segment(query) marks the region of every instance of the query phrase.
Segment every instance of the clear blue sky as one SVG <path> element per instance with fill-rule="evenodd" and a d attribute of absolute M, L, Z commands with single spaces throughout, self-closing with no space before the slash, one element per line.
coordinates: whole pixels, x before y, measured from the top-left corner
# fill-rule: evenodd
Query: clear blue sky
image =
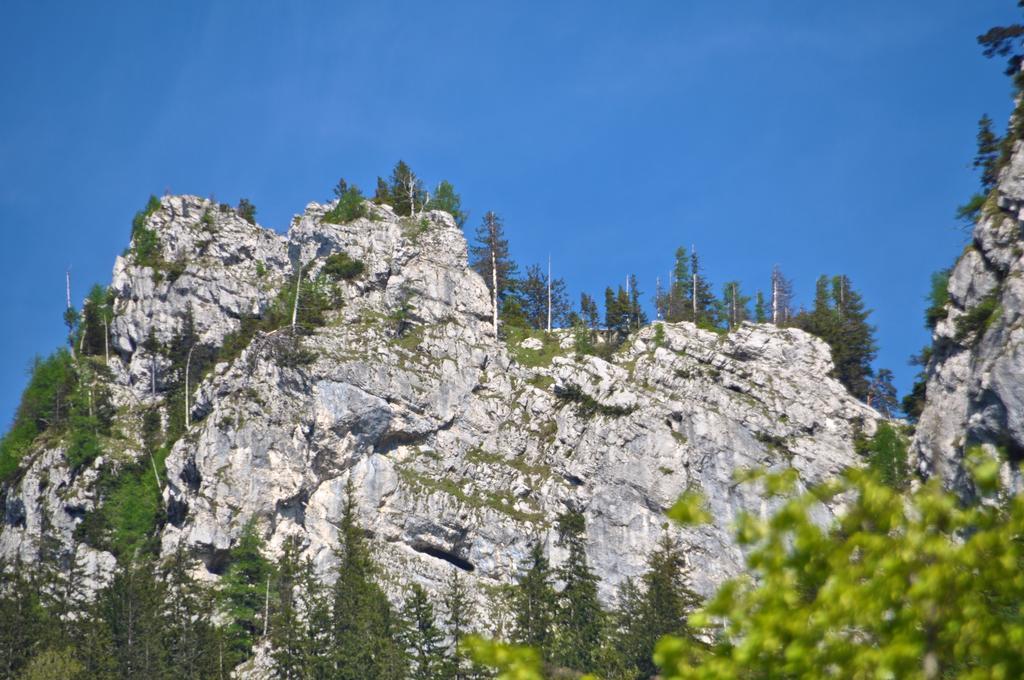
<path fill-rule="evenodd" d="M 92 282 L 108 282 L 114 257 L 127 245 L 130 218 L 152 192 L 195 193 L 234 203 L 243 195 L 255 202 L 260 223 L 282 230 L 309 200 L 325 200 L 339 175 L 368 188 L 401 157 L 431 183 L 447 177 L 461 193 L 473 226 L 489 208 L 504 215 L 514 255 L 523 264 L 554 258 L 556 275 L 565 277 L 575 298 L 637 273 L 646 294 L 669 269 L 675 246 L 696 244 L 714 284 L 738 277 L 750 288 L 764 287 L 775 262 L 795 281 L 799 301 L 810 301 L 818 274 L 846 272 L 872 308 L 881 347 L 878 365 L 892 367 L 904 392 L 914 373 L 906 358 L 927 341 L 921 315 L 930 272 L 951 263 L 966 241 L 950 216 L 977 186 L 970 165 L 978 116 L 987 111 L 1002 125 L 1011 104 L 1002 65 L 984 60 L 973 39 L 991 25 L 1018 19 L 1013 0 L 949 0 L 598 2 L 152 2 L 90 3 L 9 0 L 0 11 L 0 315 L 0 422 L 10 421 L 32 357 L 61 343 L 65 267 L 72 265 L 76 300 Z"/>

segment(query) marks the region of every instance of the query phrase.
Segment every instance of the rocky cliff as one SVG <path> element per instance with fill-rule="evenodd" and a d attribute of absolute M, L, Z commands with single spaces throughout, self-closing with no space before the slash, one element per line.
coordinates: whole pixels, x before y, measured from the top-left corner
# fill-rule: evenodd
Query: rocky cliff
<path fill-rule="evenodd" d="M 978 446 L 1003 459 L 1003 481 L 1011 491 L 1024 491 L 1018 465 L 1024 457 L 1024 249 L 1021 238 L 1024 215 L 1024 143 L 1018 141 L 1006 166 L 1001 170 L 998 185 L 986 200 L 969 243 L 950 272 L 945 316 L 934 327 L 932 355 L 927 367 L 926 405 L 920 418 L 912 448 L 920 473 L 940 476 L 966 494 L 971 490 L 963 469 L 964 453 Z"/>
<path fill-rule="evenodd" d="M 369 206 L 370 216 L 339 225 L 323 220 L 330 205 L 310 204 L 283 236 L 247 222 L 202 198 L 167 196 L 145 224 L 158 238 L 159 254 L 144 267 L 132 249 L 114 266 L 111 377 L 117 431 L 100 458 L 75 473 L 65 464 L 65 443 L 49 439 L 37 445 L 6 492 L 0 555 L 33 558 L 46 538 L 102 580 L 114 558 L 83 538 L 75 528 L 107 501 L 100 480 L 147 456 L 141 441 L 144 414 L 158 411 L 165 427 L 179 414 L 167 406 L 172 361 L 154 346 L 172 341 L 188 323 L 209 346 L 245 337 L 244 350 L 215 366 L 188 390 L 188 426 L 167 457 L 159 542 L 165 554 L 183 542 L 196 551 L 198 570 L 215 579 L 246 522 L 254 521 L 273 552 L 294 535 L 325 574 L 332 563 L 341 505 L 350 480 L 392 589 L 412 579 L 434 588 L 452 568 L 466 571 L 479 592 L 511 580 L 531 541 L 542 539 L 556 564 L 562 557 L 553 539 L 554 518 L 569 508 L 581 511 L 587 520 L 587 549 L 606 598 L 623 578 L 637 575 L 663 530 L 680 531 L 697 590 L 707 593 L 743 564 L 730 525 L 739 511 L 769 512 L 771 503 L 734 479 L 735 471 L 754 467 L 793 468 L 805 486 L 859 463 L 853 439 L 873 432 L 880 417 L 830 378 L 830 353 L 824 342 L 797 330 L 749 324 L 725 335 L 686 324 L 653 324 L 633 334 L 610 360 L 576 353 L 568 330 L 505 341 L 493 336 L 486 284 L 466 266 L 466 240 L 447 213 L 437 212 L 400 219 L 386 206 Z M 933 381 L 977 431 L 994 423 L 1024 444 L 1020 382 L 1008 384 L 1003 366 L 1020 362 L 1019 350 L 991 357 L 990 379 L 960 390 L 956 382 L 980 349 L 960 348 L 935 368 Z M 259 317 L 297 276 L 315 282 L 328 256 L 337 252 L 364 263 L 360 275 L 331 284 L 332 305 L 317 328 L 301 335 L 284 328 L 239 335 L 247 320 Z M 1005 309 L 1020 309 L 1021 288 L 999 229 L 993 228 L 963 260 L 954 279 L 957 304 L 965 308 L 1003 281 L 1002 295 L 1018 297 Z M 714 522 L 694 530 L 666 529 L 664 510 L 688 487 L 706 495 Z M 980 348 L 1011 331 L 1016 316 L 1008 314 L 982 338 Z M 918 443 L 950 446 L 943 429 L 929 427 Z M 921 425 L 942 419 L 939 399 Z"/>

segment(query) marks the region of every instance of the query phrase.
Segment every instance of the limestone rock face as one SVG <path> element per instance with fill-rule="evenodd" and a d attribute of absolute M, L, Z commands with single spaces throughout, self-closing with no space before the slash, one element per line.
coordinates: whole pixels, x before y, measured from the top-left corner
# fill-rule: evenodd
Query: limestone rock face
<path fill-rule="evenodd" d="M 139 425 L 147 408 L 174 419 L 165 391 L 171 360 L 143 348 L 151 333 L 166 344 L 190 317 L 202 341 L 216 346 L 248 316 L 259 316 L 297 275 L 329 288 L 335 302 L 322 325 L 300 334 L 286 327 L 257 332 L 240 355 L 219 364 L 190 389 L 190 426 L 167 455 L 163 502 L 167 520 L 158 538 L 165 554 L 185 542 L 215 575 L 247 522 L 255 521 L 274 553 L 293 535 L 329 579 L 346 488 L 353 487 L 363 524 L 372 535 L 392 595 L 411 579 L 435 589 L 451 569 L 464 569 L 479 592 L 512 580 L 532 541 L 543 541 L 555 564 L 565 557 L 555 541 L 555 519 L 566 510 L 579 510 L 587 520 L 587 551 L 608 601 L 623 578 L 637 576 L 663 531 L 676 531 L 687 551 L 694 587 L 705 594 L 740 569 L 743 555 L 731 536 L 738 512 L 769 513 L 772 503 L 733 479 L 736 471 L 756 467 L 795 469 L 806 486 L 860 463 L 852 442 L 858 433 L 871 435 L 881 417 L 829 377 L 832 359 L 824 342 L 797 330 L 750 324 L 724 335 L 686 324 L 653 324 L 633 334 L 610 360 L 576 353 L 570 331 L 508 344 L 493 336 L 487 285 L 466 266 L 466 240 L 447 212 L 398 218 L 388 207 L 368 206 L 370 216 L 339 225 L 323 221 L 331 205 L 310 204 L 284 237 L 249 223 L 201 198 L 168 196 L 146 225 L 160 238 L 161 267 L 141 267 L 133 253 L 118 259 L 114 269 L 116 354 L 110 360 L 123 447 L 72 475 L 59 448 L 45 449 L 26 459 L 21 477 L 7 492 L 0 553 L 31 555 L 48 535 L 102 572 L 111 557 L 75 540 L 75 526 L 103 501 L 95 477 L 144 458 Z M 687 487 L 705 494 L 714 523 L 695 529 L 666 528 L 665 511 Z M 365 265 L 360 275 L 333 283 L 319 276 L 328 256 L 341 252 Z M 985 385 L 1008 400 L 1009 355 Z M 983 295 L 984 281 L 968 277 L 962 296 Z"/>
<path fill-rule="evenodd" d="M 1022 487 L 1018 464 L 1024 457 L 1024 254 L 1022 224 L 1024 205 L 1024 151 L 1019 141 L 1009 163 L 1002 171 L 998 185 L 988 200 L 975 227 L 972 240 L 951 271 L 948 288 L 947 316 L 936 325 L 933 336 L 933 354 L 927 368 L 927 403 L 920 418 L 912 448 L 919 470 L 927 475 L 938 475 L 966 494 L 971 490 L 962 465 L 965 452 L 976 445 L 1002 457 L 1004 483 L 1019 491 Z"/>

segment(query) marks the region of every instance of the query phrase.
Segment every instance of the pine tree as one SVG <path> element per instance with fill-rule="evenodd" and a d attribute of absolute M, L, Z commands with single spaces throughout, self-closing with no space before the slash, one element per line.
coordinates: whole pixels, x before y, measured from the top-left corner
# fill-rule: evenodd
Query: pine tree
<path fill-rule="evenodd" d="M 404 161 L 399 160 L 393 169 L 388 187 L 388 191 L 396 214 L 400 216 L 411 216 L 422 210 L 426 202 L 426 194 L 422 182 Z"/>
<path fill-rule="evenodd" d="M 475 242 L 470 248 L 470 267 L 482 277 L 492 295 L 493 331 L 497 333 L 499 311 L 506 295 L 513 290 L 518 271 L 515 262 L 511 259 L 508 240 L 504 237 L 504 227 L 501 218 L 491 210 L 484 215 L 482 224 L 476 229 Z"/>
<path fill-rule="evenodd" d="M 302 578 L 303 567 L 300 555 L 301 548 L 296 537 L 288 537 L 282 547 L 282 555 L 277 565 L 274 591 L 276 595 L 269 625 L 275 676 L 287 680 L 304 678 L 310 675 L 307 664 L 314 651 L 310 646 L 311 639 L 306 625 L 301 599 L 301 589 L 305 584 Z"/>
<path fill-rule="evenodd" d="M 539 539 L 531 545 L 526 571 L 521 575 L 512 594 L 512 606 L 514 614 L 512 637 L 513 642 L 533 647 L 546 658 L 550 657 L 554 637 L 553 624 L 556 596 L 552 583 L 551 569 Z"/>
<path fill-rule="evenodd" d="M 130 560 L 116 569 L 110 584 L 97 595 L 98 616 L 109 632 L 119 676 L 135 678 L 156 678 L 163 677 L 171 671 L 166 641 L 167 623 L 162 614 L 166 593 L 166 585 L 155 578 L 151 564 L 142 560 Z"/>
<path fill-rule="evenodd" d="M 451 645 L 444 662 L 442 676 L 448 680 L 471 680 L 480 677 L 480 670 L 461 649 L 461 643 L 472 631 L 472 623 L 476 618 L 474 610 L 463 580 L 456 569 L 452 571 L 446 583 L 443 599 L 445 610 L 445 631 L 450 641 Z"/>
<path fill-rule="evenodd" d="M 20 672 L 41 649 L 41 643 L 48 627 L 52 624 L 40 598 L 40 587 L 33 570 L 19 560 L 11 564 L 0 563 L 0 670 L 5 678 L 17 678 Z"/>
<path fill-rule="evenodd" d="M 596 330 L 600 324 L 598 307 L 596 302 L 593 297 L 586 293 L 581 293 L 580 304 L 580 317 L 584 325 L 591 330 Z"/>
<path fill-rule="evenodd" d="M 450 182 L 443 180 L 438 185 L 433 195 L 430 199 L 427 207 L 432 210 L 442 210 L 451 214 L 456 223 L 460 228 L 464 228 L 468 214 L 462 210 L 460 197 Z"/>
<path fill-rule="evenodd" d="M 729 330 L 733 330 L 749 318 L 749 309 L 750 297 L 743 295 L 739 281 L 729 281 L 723 287 L 723 294 L 721 300 L 720 318 L 724 319 Z"/>
<path fill-rule="evenodd" d="M 642 293 L 639 288 L 636 275 L 632 273 L 629 277 L 629 289 L 628 293 L 629 297 L 628 307 L 629 311 L 629 326 L 631 329 L 638 330 L 647 323 L 648 319 L 640 301 Z"/>
<path fill-rule="evenodd" d="M 589 566 L 585 548 L 585 520 L 580 512 L 566 512 L 558 520 L 559 544 L 569 550 L 567 561 L 558 568 L 558 578 L 565 585 L 558 595 L 554 618 L 555 639 L 552 659 L 556 664 L 580 671 L 596 671 L 599 652 L 603 644 L 604 614 L 597 596 L 598 579 Z"/>
<path fill-rule="evenodd" d="M 832 291 L 833 305 L 838 317 L 838 328 L 835 342 L 832 346 L 836 377 L 842 382 L 853 395 L 862 400 L 867 398 L 872 374 L 871 363 L 875 357 L 877 347 L 874 340 L 874 327 L 866 322 L 871 310 L 865 310 L 861 296 L 852 289 L 848 278 L 843 274 L 832 278 Z"/>
<path fill-rule="evenodd" d="M 675 262 L 666 301 L 663 306 L 665 319 L 670 322 L 693 321 L 692 288 L 692 280 L 687 253 L 685 247 L 679 247 L 675 254 Z"/>
<path fill-rule="evenodd" d="M 439 680 L 445 677 L 444 635 L 437 626 L 433 606 L 429 600 L 426 591 L 418 584 L 413 584 L 406 598 L 402 613 L 406 626 L 405 645 L 410 664 L 410 679 L 415 680 Z"/>
<path fill-rule="evenodd" d="M 215 677 L 218 673 L 217 652 L 217 631 L 211 620 L 212 599 L 189 572 L 191 567 L 188 551 L 180 544 L 166 565 L 165 581 L 167 585 L 167 595 L 164 607 L 165 630 L 167 641 L 168 664 L 178 678 L 198 679 Z"/>
<path fill-rule="evenodd" d="M 83 307 L 81 327 L 80 349 L 83 354 L 90 356 L 109 356 L 109 327 L 113 319 L 112 301 L 113 297 L 110 291 L 97 284 L 91 289 Z"/>
<path fill-rule="evenodd" d="M 762 291 L 758 290 L 755 297 L 754 318 L 755 322 L 760 323 L 766 323 L 768 319 L 767 308 L 764 296 Z"/>
<path fill-rule="evenodd" d="M 692 248 L 691 255 L 691 284 L 690 301 L 692 305 L 692 320 L 699 325 L 712 327 L 717 325 L 717 313 L 718 303 L 712 291 L 711 286 L 701 272 L 700 262 L 696 250 Z"/>
<path fill-rule="evenodd" d="M 239 217 L 253 225 L 255 225 L 256 208 L 250 200 L 246 198 L 240 198 L 236 211 Z"/>
<path fill-rule="evenodd" d="M 666 532 L 649 558 L 647 570 L 642 578 L 643 591 L 638 598 L 635 592 L 627 596 L 632 598 L 623 604 L 634 618 L 632 623 L 627 623 L 627 632 L 624 637 L 626 648 L 633 658 L 627 658 L 628 665 L 635 667 L 639 672 L 639 677 L 648 678 L 654 677 L 658 673 L 649 652 L 663 635 L 674 635 L 692 640 L 696 638 L 687 623 L 687 616 L 696 609 L 700 602 L 699 598 L 686 584 L 688 572 L 679 543 Z"/>
<path fill-rule="evenodd" d="M 268 584 L 272 580 L 273 567 L 262 555 L 263 542 L 253 518 L 245 525 L 236 545 L 229 551 L 229 566 L 220 583 L 219 600 L 228 620 L 225 632 L 226 642 L 225 656 L 229 666 L 234 666 L 250 657 L 253 644 L 262 635 Z"/>
<path fill-rule="evenodd" d="M 609 332 L 615 334 L 621 334 L 628 331 L 628 317 L 629 313 L 628 304 L 628 298 L 624 290 L 620 285 L 617 292 L 610 287 L 606 287 L 605 294 L 605 301 L 604 310 L 605 314 L 604 325 Z"/>
<path fill-rule="evenodd" d="M 548 274 L 538 265 L 527 266 L 526 277 L 516 283 L 515 288 L 516 296 L 519 300 L 523 313 L 531 328 L 539 330 L 547 329 L 548 309 Z M 561 327 L 567 324 L 571 308 L 566 290 L 566 285 L 563 279 L 558 278 L 551 281 L 551 318 L 553 327 Z"/>
<path fill-rule="evenodd" d="M 392 195 L 387 183 L 383 178 L 378 176 L 377 179 L 375 193 L 372 199 L 372 202 L 377 205 L 383 205 L 385 204 L 394 206 L 394 198 Z"/>
<path fill-rule="evenodd" d="M 998 180 L 998 162 L 1001 140 L 992 130 L 992 121 L 987 115 L 983 115 L 979 122 L 979 130 L 977 136 L 977 152 L 973 164 L 973 168 L 981 170 L 981 186 L 985 193 L 994 188 Z"/>
<path fill-rule="evenodd" d="M 868 395 L 867 403 L 887 418 L 891 418 L 899 410 L 899 403 L 896 389 L 893 382 L 894 376 L 890 369 L 883 368 L 878 370 L 871 382 Z"/>
<path fill-rule="evenodd" d="M 374 580 L 376 571 L 364 533 L 356 520 L 357 507 L 351 478 L 347 483 L 345 503 L 339 529 L 339 545 L 337 574 L 332 590 L 332 610 L 333 630 L 330 651 L 334 666 L 334 677 L 344 680 L 360 680 L 365 677 L 400 678 L 404 670 L 404 653 L 398 638 L 400 630 L 397 619 L 383 592 Z"/>

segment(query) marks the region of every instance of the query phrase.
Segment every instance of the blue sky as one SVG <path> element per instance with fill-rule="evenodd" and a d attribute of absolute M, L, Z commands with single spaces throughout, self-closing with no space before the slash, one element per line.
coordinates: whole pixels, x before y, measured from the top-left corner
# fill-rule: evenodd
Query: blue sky
<path fill-rule="evenodd" d="M 970 168 L 977 118 L 986 111 L 1002 124 L 1009 112 L 1011 91 L 1000 64 L 984 60 L 973 39 L 991 25 L 1018 19 L 1011 0 L 712 1 L 636 2 L 182 2 L 62 3 L 10 0 L 0 12 L 0 290 L 0 421 L 10 421 L 32 357 L 61 343 L 65 268 L 72 266 L 76 300 L 92 282 L 108 282 L 114 257 L 127 245 L 131 217 L 151 193 L 194 193 L 233 203 L 245 195 L 257 205 L 259 222 L 281 230 L 311 200 L 325 200 L 339 175 L 368 189 L 402 157 L 429 182 L 451 179 L 471 213 L 470 228 L 491 208 L 504 216 L 514 255 L 522 264 L 546 260 L 548 252 L 573 293 L 598 293 L 635 271 L 646 294 L 669 269 L 675 246 L 695 244 L 715 285 L 737 277 L 749 288 L 765 287 L 773 263 L 795 280 L 798 301 L 810 302 L 818 274 L 847 273 L 872 309 L 881 348 L 877 365 L 892 367 L 904 392 L 914 373 L 906 358 L 928 341 L 921 317 L 930 273 L 952 262 L 967 239 L 950 216 L 978 185 Z"/>

